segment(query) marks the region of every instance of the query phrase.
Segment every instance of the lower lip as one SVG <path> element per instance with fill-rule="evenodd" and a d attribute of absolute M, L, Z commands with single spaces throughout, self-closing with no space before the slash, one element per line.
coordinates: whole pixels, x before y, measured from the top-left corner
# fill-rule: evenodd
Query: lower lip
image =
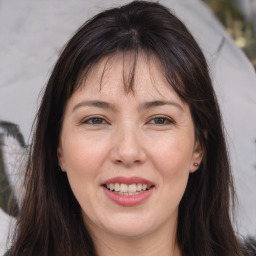
<path fill-rule="evenodd" d="M 111 191 L 104 187 L 103 187 L 105 194 L 114 202 L 122 206 L 134 206 L 142 203 L 148 199 L 152 193 L 154 188 L 152 188 L 146 191 L 140 192 L 139 194 L 135 195 L 127 195 L 129 196 L 120 195 Z"/>

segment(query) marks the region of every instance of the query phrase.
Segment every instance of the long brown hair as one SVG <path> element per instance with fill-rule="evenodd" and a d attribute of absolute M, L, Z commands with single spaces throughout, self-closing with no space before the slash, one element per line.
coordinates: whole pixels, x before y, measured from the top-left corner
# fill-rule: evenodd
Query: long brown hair
<path fill-rule="evenodd" d="M 96 254 L 92 240 L 83 222 L 80 207 L 71 190 L 65 173 L 58 171 L 57 150 L 63 115 L 67 101 L 96 63 L 105 56 L 110 56 L 121 52 L 134 54 L 134 64 L 132 68 L 127 90 L 133 90 L 133 80 L 136 69 L 136 61 L 138 54 L 142 51 L 148 55 L 153 54 L 157 56 L 163 65 L 166 78 L 179 96 L 189 105 L 194 123 L 196 136 L 205 152 L 203 160 L 198 171 L 190 175 L 187 187 L 179 207 L 177 240 L 183 254 L 188 256 L 240 256 L 240 248 L 232 227 L 229 214 L 230 202 L 234 192 L 227 151 L 224 137 L 220 112 L 209 74 L 207 64 L 203 54 L 193 37 L 181 21 L 176 17 L 165 7 L 157 3 L 152 3 L 144 1 L 136 1 L 119 8 L 110 9 L 97 15 L 82 26 L 66 45 L 54 68 L 49 80 L 38 112 L 35 132 L 25 179 L 26 192 L 24 201 L 21 208 L 14 239 L 12 252 L 14 256 L 47 255 L 83 255 L 92 256 Z"/>

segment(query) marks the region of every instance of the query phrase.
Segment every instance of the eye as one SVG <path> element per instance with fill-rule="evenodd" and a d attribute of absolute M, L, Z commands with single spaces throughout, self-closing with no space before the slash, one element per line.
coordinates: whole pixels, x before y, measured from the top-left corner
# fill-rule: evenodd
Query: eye
<path fill-rule="evenodd" d="M 109 123 L 104 119 L 105 118 L 95 116 L 95 117 L 86 118 L 86 119 L 82 121 L 82 124 L 97 125 L 104 125 Z"/>
<path fill-rule="evenodd" d="M 151 118 L 148 123 L 149 124 L 162 125 L 169 125 L 174 123 L 174 121 L 167 117 L 163 116 L 156 116 L 158 117 Z"/>

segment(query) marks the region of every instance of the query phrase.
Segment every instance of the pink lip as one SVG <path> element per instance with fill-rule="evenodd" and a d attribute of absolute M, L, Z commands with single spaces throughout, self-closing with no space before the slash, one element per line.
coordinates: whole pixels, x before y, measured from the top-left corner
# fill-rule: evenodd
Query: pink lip
<path fill-rule="evenodd" d="M 101 184 L 103 185 L 112 183 L 113 184 L 117 183 L 122 184 L 126 184 L 128 185 L 133 184 L 137 184 L 142 183 L 140 184 L 154 185 L 154 183 L 146 179 L 139 177 L 134 176 L 132 177 L 128 177 L 119 176 L 112 178 L 105 181 Z"/>
<path fill-rule="evenodd" d="M 109 190 L 105 187 L 103 186 L 104 191 L 108 198 L 112 200 L 114 202 L 122 206 L 134 206 L 140 204 L 149 198 L 152 193 L 154 189 L 154 187 L 146 191 L 140 192 L 139 194 L 135 195 L 127 195 L 129 196 L 120 195 Z"/>
<path fill-rule="evenodd" d="M 137 184 L 139 183 L 154 186 L 154 183 L 150 181 L 140 177 L 125 177 L 119 176 L 106 180 L 102 185 L 102 187 L 107 197 L 113 201 L 114 202 L 122 206 L 134 206 L 142 203 L 148 199 L 151 195 L 154 190 L 154 187 L 153 187 L 148 190 L 138 193 L 140 194 L 134 195 L 120 195 L 109 190 L 104 186 L 103 185 L 112 183 L 113 184 L 117 183 L 122 184 L 128 184 L 126 185 L 133 184 Z"/>

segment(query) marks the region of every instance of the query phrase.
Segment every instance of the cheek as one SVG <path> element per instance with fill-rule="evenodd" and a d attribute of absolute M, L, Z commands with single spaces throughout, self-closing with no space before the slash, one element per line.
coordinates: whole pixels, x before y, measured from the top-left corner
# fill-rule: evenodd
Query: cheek
<path fill-rule="evenodd" d="M 101 172 L 103 163 L 105 160 L 107 153 L 107 149 L 106 142 L 99 141 L 91 138 L 88 138 L 79 134 L 79 136 L 74 136 L 64 137 L 63 142 L 62 140 L 63 157 L 65 168 L 71 188 L 74 194 L 82 208 L 85 209 L 85 206 L 91 208 L 91 203 L 90 198 L 93 198 L 95 195 L 94 187 L 98 185 L 99 181 L 98 177 Z"/>
<path fill-rule="evenodd" d="M 150 154 L 152 161 L 156 167 L 158 169 L 169 177 L 173 175 L 178 174 L 184 172 L 189 172 L 189 168 L 191 163 L 193 148 L 193 143 L 189 140 L 185 138 L 183 140 L 179 137 L 173 137 L 163 141 L 159 141 L 158 145 L 151 146 Z"/>
<path fill-rule="evenodd" d="M 74 137 L 72 139 L 66 140 L 64 145 L 65 149 L 63 153 L 65 164 L 66 171 L 69 183 L 74 194 L 80 205 L 84 211 L 90 211 L 92 207 L 92 203 L 91 198 L 95 198 L 95 192 L 94 188 L 98 181 L 97 177 L 100 172 L 101 164 L 103 155 L 102 148 L 100 148 L 95 144 L 90 143 L 86 140 L 84 140 L 80 137 L 77 141 Z"/>
<path fill-rule="evenodd" d="M 166 200 L 165 204 L 169 202 L 169 200 L 173 200 L 174 204 L 178 204 L 182 197 L 186 187 L 189 175 L 190 166 L 192 157 L 193 145 L 193 141 L 190 143 L 184 136 L 184 140 L 179 138 L 179 139 L 174 138 L 166 140 L 157 146 L 153 147 L 151 151 L 152 160 L 154 167 L 158 172 L 160 174 L 161 180 L 160 188 L 164 189 L 162 194 L 167 196 L 162 200 Z"/>
<path fill-rule="evenodd" d="M 189 174 L 190 158 L 185 154 L 179 154 L 178 151 L 174 152 L 171 152 L 167 150 L 166 153 L 159 156 L 160 161 L 158 161 L 157 165 L 159 165 L 155 168 L 157 168 L 162 178 L 162 183 L 165 185 L 162 187 L 168 190 L 168 194 L 172 193 L 174 197 L 180 193 L 177 192 L 181 191 L 185 191 L 184 190 L 186 186 Z M 183 153 L 185 152 L 181 152 L 179 153 Z"/>
<path fill-rule="evenodd" d="M 63 158 L 67 172 L 72 172 L 76 173 L 80 175 L 90 175 L 90 173 L 96 173 L 103 160 L 105 155 L 104 151 L 104 145 L 96 142 L 92 143 L 92 141 L 85 138 L 80 137 L 74 137 L 66 140 L 64 144 Z"/>

